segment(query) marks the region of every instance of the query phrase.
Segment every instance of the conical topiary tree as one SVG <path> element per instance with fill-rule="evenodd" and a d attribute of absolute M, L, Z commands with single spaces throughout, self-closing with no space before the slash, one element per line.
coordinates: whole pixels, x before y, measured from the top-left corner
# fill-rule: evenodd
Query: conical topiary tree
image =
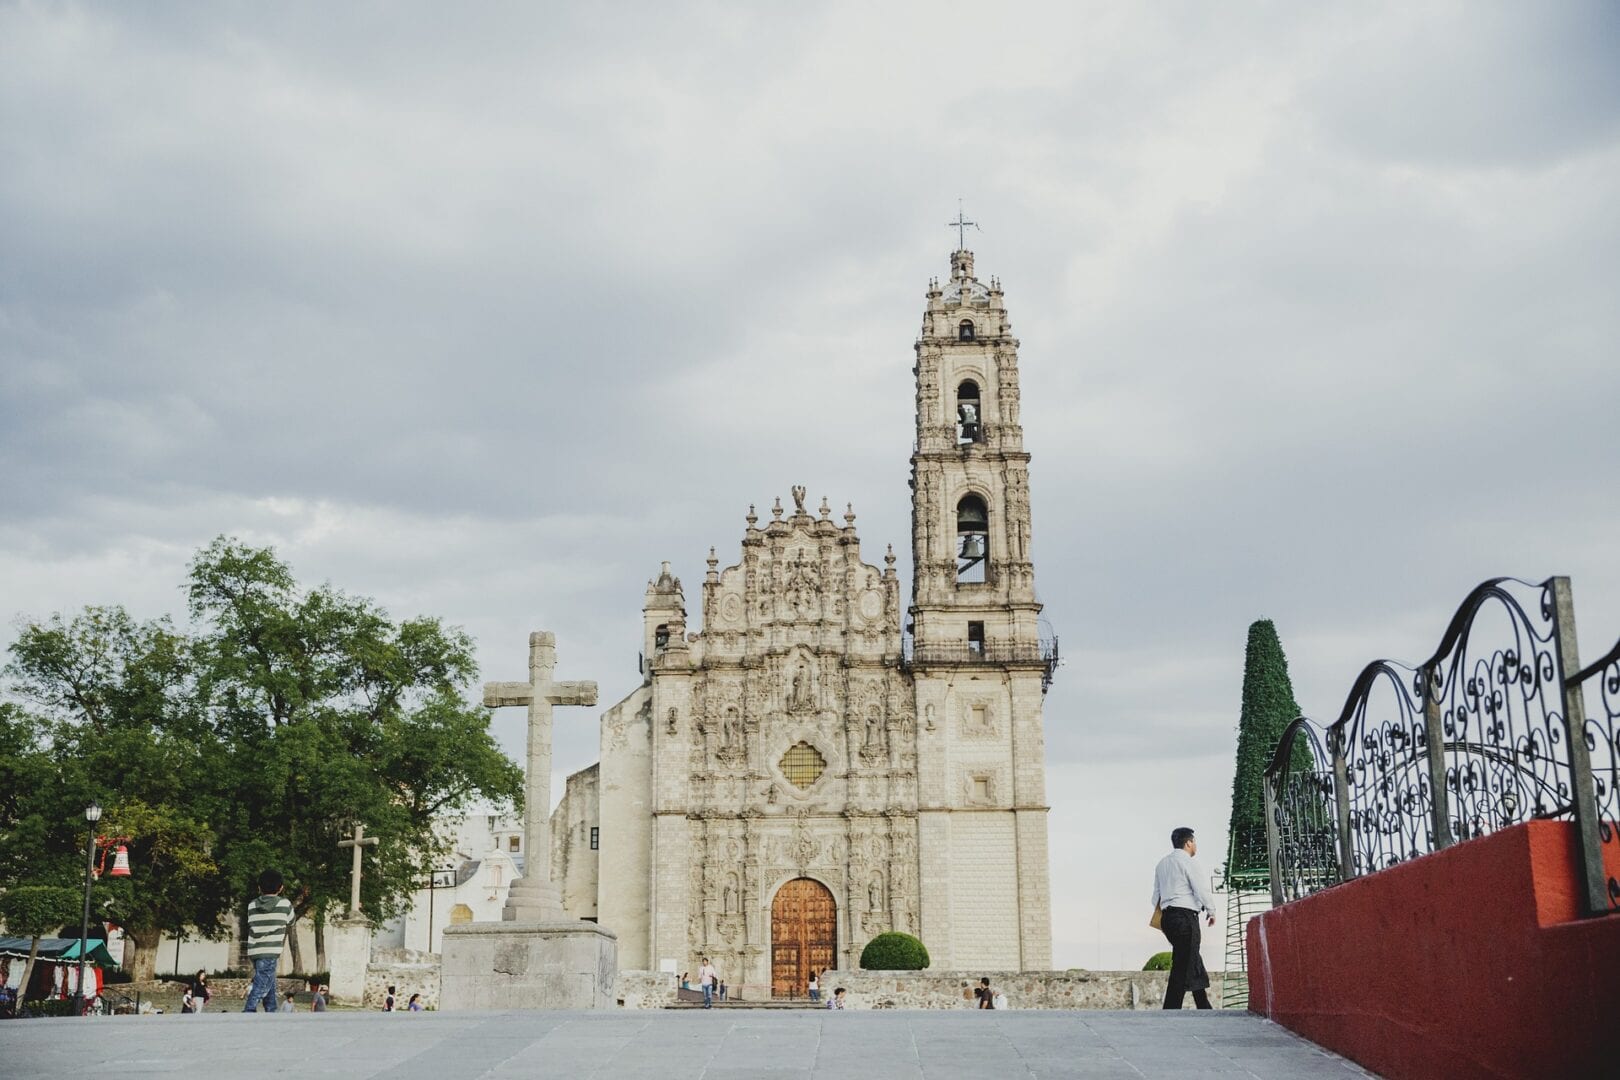
<path fill-rule="evenodd" d="M 1249 625 L 1230 821 L 1230 851 L 1226 873 L 1229 881 L 1235 881 L 1248 874 L 1268 874 L 1263 782 L 1265 770 L 1272 759 L 1285 726 L 1300 714 L 1289 677 L 1287 662 L 1273 622 L 1264 618 Z"/>

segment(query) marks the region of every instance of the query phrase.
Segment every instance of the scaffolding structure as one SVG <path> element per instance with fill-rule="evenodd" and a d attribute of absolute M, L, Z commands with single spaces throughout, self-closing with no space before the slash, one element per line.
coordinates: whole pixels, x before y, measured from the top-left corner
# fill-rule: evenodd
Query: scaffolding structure
<path fill-rule="evenodd" d="M 1247 926 L 1251 919 L 1272 907 L 1271 879 L 1264 837 L 1235 834 L 1231 838 L 1227 861 L 1219 875 L 1217 891 L 1226 894 L 1225 935 L 1225 971 L 1221 1008 L 1246 1010 L 1249 1003 L 1246 942 Z"/>

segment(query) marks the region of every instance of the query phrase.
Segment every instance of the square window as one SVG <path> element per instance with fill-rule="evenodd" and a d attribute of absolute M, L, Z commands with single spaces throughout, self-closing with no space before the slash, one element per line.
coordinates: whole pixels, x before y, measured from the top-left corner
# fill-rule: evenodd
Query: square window
<path fill-rule="evenodd" d="M 591 850 L 599 850 L 599 827 L 590 827 L 589 845 Z"/>
<path fill-rule="evenodd" d="M 976 802 L 990 802 L 990 781 L 988 777 L 974 777 L 973 782 L 973 797 Z"/>
<path fill-rule="evenodd" d="M 511 836 L 508 840 L 508 850 L 511 852 L 518 852 L 520 849 L 520 838 L 517 836 Z"/>
<path fill-rule="evenodd" d="M 984 705 L 974 705 L 971 709 L 970 718 L 972 726 L 977 729 L 983 729 L 988 727 L 988 721 L 987 710 Z"/>

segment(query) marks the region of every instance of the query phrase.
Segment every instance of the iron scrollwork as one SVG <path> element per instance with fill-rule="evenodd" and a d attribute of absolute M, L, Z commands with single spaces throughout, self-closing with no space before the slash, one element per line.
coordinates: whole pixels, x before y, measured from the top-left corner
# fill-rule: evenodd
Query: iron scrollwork
<path fill-rule="evenodd" d="M 1620 743 L 1620 641 L 1604 657 L 1571 678 L 1573 684 L 1596 680 L 1597 702 L 1587 699 L 1587 712 L 1582 729 L 1588 752 L 1593 779 L 1597 828 L 1601 848 L 1607 851 L 1620 848 Z M 1609 912 L 1620 912 L 1620 882 L 1615 875 L 1605 873 Z M 1620 864 L 1620 858 L 1613 854 L 1602 860 L 1604 866 Z"/>
<path fill-rule="evenodd" d="M 1340 882 L 1340 864 L 1338 855 L 1335 783 L 1331 762 L 1318 735 L 1319 727 L 1303 716 L 1292 722 L 1285 730 L 1265 777 L 1269 793 L 1274 883 L 1273 894 L 1288 902 Z"/>
<path fill-rule="evenodd" d="M 1352 871 L 1357 877 L 1433 851 L 1439 846 L 1433 831 L 1434 793 L 1426 756 L 1427 731 L 1422 702 L 1423 673 L 1382 659 L 1362 670 L 1335 728 L 1344 750 L 1347 779 Z"/>

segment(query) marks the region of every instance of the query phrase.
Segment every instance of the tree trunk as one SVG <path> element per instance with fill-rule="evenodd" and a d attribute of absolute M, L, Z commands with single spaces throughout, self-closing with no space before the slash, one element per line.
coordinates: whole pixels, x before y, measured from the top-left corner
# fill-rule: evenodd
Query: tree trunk
<path fill-rule="evenodd" d="M 16 1006 L 20 1015 L 20 1009 L 27 999 L 29 984 L 35 965 L 36 959 L 42 937 L 36 935 L 32 939 L 30 951 L 26 961 L 21 982 L 16 991 Z"/>
<path fill-rule="evenodd" d="M 302 952 L 298 929 L 298 919 L 295 914 L 294 920 L 287 927 L 287 941 L 291 954 L 291 970 L 287 974 L 297 973 L 301 974 L 306 973 L 302 958 Z"/>
<path fill-rule="evenodd" d="M 313 923 L 314 937 L 316 954 L 315 967 L 318 972 L 329 971 L 327 962 L 325 934 L 325 923 L 324 918 L 317 917 Z"/>
<path fill-rule="evenodd" d="M 135 928 L 126 926 L 124 930 L 125 938 L 125 970 L 137 981 L 151 981 L 155 979 L 155 971 L 162 931 L 155 927 Z"/>

